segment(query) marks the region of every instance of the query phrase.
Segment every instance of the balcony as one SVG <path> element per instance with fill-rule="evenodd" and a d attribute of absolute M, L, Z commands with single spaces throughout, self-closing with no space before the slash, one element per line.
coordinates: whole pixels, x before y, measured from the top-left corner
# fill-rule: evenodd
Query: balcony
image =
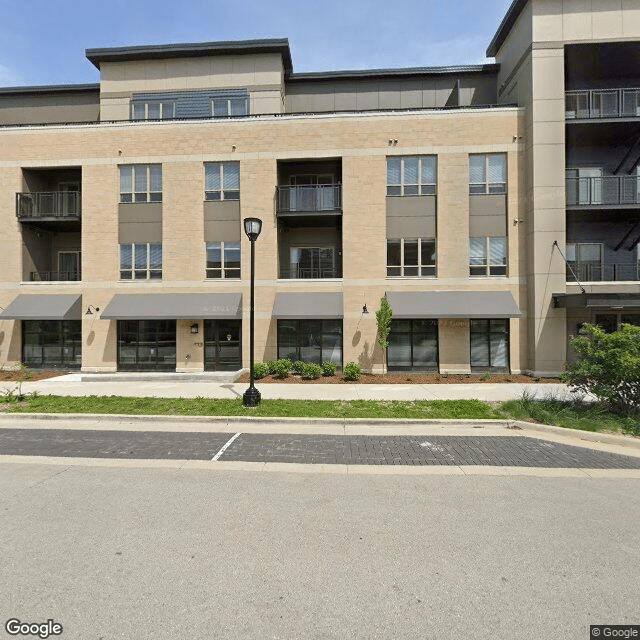
<path fill-rule="evenodd" d="M 322 214 L 337 214 L 341 213 L 342 208 L 340 183 L 329 185 L 289 185 L 277 187 L 277 215 Z"/>
<path fill-rule="evenodd" d="M 72 271 L 30 271 L 30 282 L 54 282 L 81 281 L 81 274 L 77 269 Z"/>
<path fill-rule="evenodd" d="M 287 269 L 281 269 L 280 279 L 324 279 L 339 278 L 340 276 L 338 269 L 334 268 L 330 268 L 310 267 L 306 268 L 300 267 L 294 267 Z"/>
<path fill-rule="evenodd" d="M 566 271 L 567 282 L 617 282 L 621 281 L 632 282 L 640 281 L 640 261 L 638 264 L 628 263 L 624 264 L 618 263 L 604 263 L 600 262 L 584 263 L 569 262 Z"/>
<path fill-rule="evenodd" d="M 640 175 L 632 176 L 577 177 L 566 178 L 566 204 L 568 208 L 604 208 L 613 206 L 626 207 L 634 207 L 640 204 Z"/>
<path fill-rule="evenodd" d="M 16 193 L 16 216 L 21 221 L 46 221 L 79 220 L 81 212 L 81 195 L 79 191 L 49 191 L 45 192 Z"/>
<path fill-rule="evenodd" d="M 625 88 L 623 89 L 605 89 L 570 91 L 566 92 L 565 102 L 566 106 L 565 112 L 566 120 L 636 118 L 640 118 L 640 88 Z"/>

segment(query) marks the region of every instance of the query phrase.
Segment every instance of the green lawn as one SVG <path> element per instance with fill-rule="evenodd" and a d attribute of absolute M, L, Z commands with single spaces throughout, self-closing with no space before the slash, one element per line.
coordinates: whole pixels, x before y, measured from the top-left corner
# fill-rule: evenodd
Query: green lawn
<path fill-rule="evenodd" d="M 498 404 L 490 404 L 477 400 L 435 401 L 318 401 L 296 400 L 263 400 L 257 408 L 244 408 L 241 399 L 173 398 L 138 398 L 111 396 L 67 397 L 38 395 L 26 397 L 20 404 L 14 401 L 4 405 L 3 413 L 83 413 L 106 414 L 198 416 L 225 416 L 341 418 L 420 419 L 508 419 L 531 420 L 562 427 L 592 431 L 624 432 L 640 436 L 640 417 L 624 418 L 610 413 L 595 405 L 553 400 L 537 401 L 525 398 Z"/>

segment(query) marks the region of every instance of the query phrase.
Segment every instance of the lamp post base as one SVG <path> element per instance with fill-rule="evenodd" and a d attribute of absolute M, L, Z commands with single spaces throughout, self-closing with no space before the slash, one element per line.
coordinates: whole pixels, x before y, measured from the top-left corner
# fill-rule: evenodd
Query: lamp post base
<path fill-rule="evenodd" d="M 259 405 L 261 400 L 261 394 L 255 386 L 250 386 L 243 395 L 243 406 L 248 407 L 254 407 Z"/>

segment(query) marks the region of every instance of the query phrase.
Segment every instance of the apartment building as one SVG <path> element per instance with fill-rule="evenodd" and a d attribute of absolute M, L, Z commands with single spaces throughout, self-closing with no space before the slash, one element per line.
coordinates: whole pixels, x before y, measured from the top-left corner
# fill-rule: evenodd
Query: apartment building
<path fill-rule="evenodd" d="M 242 229 L 242 218 L 257 217 L 264 223 L 256 245 L 255 359 L 357 362 L 366 370 L 417 371 L 557 374 L 572 356 L 567 342 L 587 320 L 613 329 L 623 322 L 640 323 L 640 65 L 640 10 L 631 0 L 586 4 L 572 0 L 515 0 L 486 51 L 495 64 L 448 67 L 295 73 L 286 39 L 89 49 L 85 54 L 100 73 L 97 85 L 0 88 L 0 365 L 77 368 L 87 372 L 237 370 L 249 365 L 250 244 Z M 378 346 L 375 314 L 384 295 L 394 311 L 387 359 Z"/>

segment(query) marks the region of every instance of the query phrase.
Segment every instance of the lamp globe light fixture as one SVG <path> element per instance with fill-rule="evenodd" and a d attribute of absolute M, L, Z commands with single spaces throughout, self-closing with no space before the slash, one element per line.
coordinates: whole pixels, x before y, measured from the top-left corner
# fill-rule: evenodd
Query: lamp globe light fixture
<path fill-rule="evenodd" d="M 261 233 L 262 221 L 257 218 L 245 218 L 243 221 L 245 232 L 251 243 L 251 268 L 250 291 L 250 385 L 243 395 L 243 406 L 248 407 L 254 407 L 260 404 L 261 399 L 261 395 L 254 385 L 254 294 L 255 272 L 255 242 Z"/>

